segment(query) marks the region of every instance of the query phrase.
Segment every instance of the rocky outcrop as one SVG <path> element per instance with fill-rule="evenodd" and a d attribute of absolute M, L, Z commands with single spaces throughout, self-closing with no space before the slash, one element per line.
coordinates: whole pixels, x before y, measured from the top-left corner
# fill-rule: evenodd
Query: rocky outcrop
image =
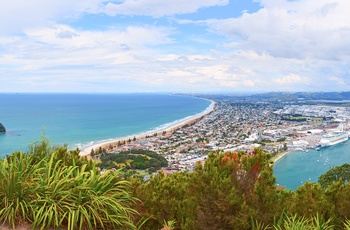
<path fill-rule="evenodd" d="M 0 125 L 0 133 L 6 133 L 6 129 L 5 128 L 2 124 L 1 122 Z"/>

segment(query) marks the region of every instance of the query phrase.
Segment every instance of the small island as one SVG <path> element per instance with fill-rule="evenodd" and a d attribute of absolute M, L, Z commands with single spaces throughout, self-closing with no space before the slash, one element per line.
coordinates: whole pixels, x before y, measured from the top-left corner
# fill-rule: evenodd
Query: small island
<path fill-rule="evenodd" d="M 2 123 L 0 123 L 0 134 L 6 133 L 6 130 Z"/>

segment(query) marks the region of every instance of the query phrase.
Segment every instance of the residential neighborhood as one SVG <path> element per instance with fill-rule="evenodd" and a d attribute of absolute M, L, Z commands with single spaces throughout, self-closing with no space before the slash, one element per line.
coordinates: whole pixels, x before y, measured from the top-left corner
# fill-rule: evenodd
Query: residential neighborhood
<path fill-rule="evenodd" d="M 250 153 L 255 148 L 260 147 L 274 156 L 289 151 L 301 150 L 305 151 L 309 148 L 319 148 L 319 143 L 322 136 L 332 129 L 336 129 L 339 124 L 344 124 L 344 129 L 348 131 L 348 119 L 350 116 L 350 108 L 345 106 L 328 105 L 320 104 L 308 104 L 303 101 L 295 103 L 258 100 L 250 100 L 227 97 L 225 98 L 207 98 L 216 102 L 211 112 L 192 123 L 184 125 L 171 130 L 155 133 L 139 139 L 135 138 L 118 142 L 114 145 L 110 144 L 106 147 L 107 151 L 117 154 L 122 151 L 133 149 L 148 149 L 164 156 L 169 161 L 169 166 L 166 170 L 174 171 L 185 170 L 192 170 L 195 165 L 198 161 L 205 161 L 208 153 L 215 150 L 228 151 L 237 151 L 242 150 Z"/>

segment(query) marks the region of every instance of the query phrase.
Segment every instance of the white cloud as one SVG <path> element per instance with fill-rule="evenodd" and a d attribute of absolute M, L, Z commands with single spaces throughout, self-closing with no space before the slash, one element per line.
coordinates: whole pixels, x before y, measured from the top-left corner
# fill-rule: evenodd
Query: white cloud
<path fill-rule="evenodd" d="M 280 85 L 290 85 L 297 84 L 303 82 L 308 81 L 307 79 L 303 79 L 303 78 L 295 74 L 290 74 L 281 78 L 275 79 L 274 82 Z"/>
<path fill-rule="evenodd" d="M 345 80 L 342 78 L 335 76 L 333 76 L 329 78 L 329 80 L 334 82 L 339 85 L 346 85 Z"/>
<path fill-rule="evenodd" d="M 20 89 L 27 91 L 89 91 L 102 92 L 159 91 L 190 92 L 252 90 L 279 91 L 283 90 L 314 91 L 348 90 L 350 83 L 349 75 L 350 47 L 350 13 L 350 1 L 340 0 L 301 0 L 297 1 L 277 0 L 260 0 L 261 9 L 253 13 L 249 10 L 243 11 L 240 17 L 220 20 L 212 19 L 193 21 L 188 13 L 195 12 L 204 7 L 228 5 L 228 0 L 200 0 L 175 2 L 168 0 L 121 0 L 108 3 L 102 0 L 82 1 L 54 0 L 50 1 L 32 0 L 21 2 L 16 0 L 0 3 L 0 91 L 16 91 Z M 90 29 L 85 25 L 80 28 L 68 24 L 70 19 L 78 20 L 80 15 L 87 13 L 97 14 L 90 18 L 101 19 L 102 24 L 107 21 L 103 30 Z M 167 23 L 162 20 L 150 18 L 187 13 L 188 20 L 172 20 Z M 122 15 L 135 15 L 152 16 L 143 21 L 137 21 L 139 17 L 125 17 Z M 101 11 L 117 17 L 101 16 Z M 206 24 L 210 32 L 202 30 Z M 7 35 L 8 31 L 17 33 L 15 35 Z"/>
<path fill-rule="evenodd" d="M 16 90 L 33 91 L 37 90 L 44 91 L 87 91 L 93 87 L 96 92 L 111 91 L 123 91 L 132 90 L 133 87 L 138 88 L 143 76 L 142 72 L 149 73 L 152 63 L 148 63 L 154 52 L 153 47 L 173 42 L 168 36 L 173 33 L 171 28 L 149 26 L 145 27 L 129 26 L 124 29 L 116 29 L 112 28 L 107 31 L 86 31 L 78 30 L 66 25 L 56 25 L 51 27 L 43 27 L 27 29 L 24 37 L 0 37 L 6 44 L 2 49 L 0 55 L 0 91 Z M 117 84 L 122 81 L 129 82 L 128 86 Z"/>
<path fill-rule="evenodd" d="M 52 27 L 46 27 L 34 28 L 26 30 L 26 34 L 28 38 L 41 43 L 54 45 L 55 47 L 59 47 L 67 49 L 76 48 L 86 48 L 99 47 L 114 46 L 114 49 L 128 50 L 137 47 L 148 45 L 152 45 L 167 44 L 173 42 L 168 36 L 173 33 L 172 29 L 163 27 L 158 27 L 152 26 L 146 27 L 128 26 L 125 30 L 112 29 L 105 31 L 81 31 L 65 25 L 56 25 Z"/>
<path fill-rule="evenodd" d="M 260 2 L 263 8 L 256 12 L 252 13 L 244 13 L 240 18 L 231 18 L 220 20 L 211 19 L 206 21 L 212 31 L 226 36 L 233 39 L 233 44 L 240 49 L 251 49 L 260 52 L 266 52 L 276 57 L 298 58 L 301 59 L 307 58 L 328 59 L 350 59 L 350 41 L 348 38 L 350 35 L 350 26 L 348 23 L 350 20 L 350 1 L 340 0 L 321 0 L 317 1 L 311 0 L 290 1 L 284 0 L 262 0 Z"/>
<path fill-rule="evenodd" d="M 77 17 L 83 13 L 90 12 L 90 13 L 97 12 L 101 4 L 102 0 L 91 0 L 87 1 L 83 0 L 52 0 L 48 1 L 44 0 L 28 0 L 24 1 L 18 0 L 13 0 L 9 1 L 2 1 L 0 4 L 0 34 L 13 33 L 20 33 L 23 29 L 33 27 L 31 26 L 47 25 L 58 20 L 73 18 Z"/>
<path fill-rule="evenodd" d="M 123 0 L 125 1 L 114 3 L 116 2 L 110 2 L 105 5 L 105 9 L 102 11 L 105 13 L 112 16 L 119 15 L 140 15 L 156 17 L 176 15 L 177 14 L 186 14 L 195 12 L 201 8 L 213 6 L 221 6 L 226 5 L 230 2 L 227 0 L 180 0 L 176 1 L 170 0 Z"/>

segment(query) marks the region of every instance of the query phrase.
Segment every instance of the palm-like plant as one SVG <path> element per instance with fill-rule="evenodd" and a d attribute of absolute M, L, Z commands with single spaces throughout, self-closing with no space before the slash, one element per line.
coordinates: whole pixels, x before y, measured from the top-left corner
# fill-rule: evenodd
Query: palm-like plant
<path fill-rule="evenodd" d="M 0 221 L 6 221 L 14 228 L 16 224 L 26 221 L 33 224 L 33 228 L 45 229 L 51 227 L 55 228 L 82 229 L 137 229 L 132 221 L 132 217 L 137 212 L 128 206 L 135 200 L 131 195 L 129 182 L 120 180 L 117 176 L 111 173 L 100 174 L 94 164 L 86 165 L 77 164 L 75 159 L 68 165 L 57 157 L 58 152 L 54 150 L 49 153 L 40 154 L 42 158 L 39 160 L 32 151 L 28 155 L 20 152 L 13 154 L 6 159 L 0 161 Z"/>
<path fill-rule="evenodd" d="M 344 229 L 349 230 L 350 230 L 350 220 L 345 220 L 343 224 L 344 224 Z"/>
<path fill-rule="evenodd" d="M 308 218 L 303 217 L 299 217 L 296 215 L 289 217 L 290 216 L 285 216 L 283 220 L 284 221 L 280 221 L 274 226 L 275 230 L 326 230 L 330 230 L 334 228 L 334 226 L 330 224 L 331 220 L 330 218 L 326 221 L 321 217 L 317 214 L 315 217 L 307 219 Z"/>
<path fill-rule="evenodd" d="M 32 182 L 38 169 L 38 165 L 32 165 L 33 158 L 31 156 L 27 156 L 22 152 L 15 152 L 10 156 L 0 162 L 0 221 L 7 221 L 13 228 L 16 223 L 20 223 L 27 220 L 32 211 L 30 205 L 30 201 L 35 198 L 35 190 L 32 189 Z"/>
<path fill-rule="evenodd" d="M 273 229 L 268 225 L 263 225 L 265 224 L 258 222 L 256 219 L 255 221 L 252 217 L 251 222 L 251 229 L 254 230 L 264 230 Z"/>
<path fill-rule="evenodd" d="M 281 221 L 280 224 L 274 226 L 275 229 L 278 230 L 305 230 L 310 229 L 309 227 L 309 223 L 308 219 L 304 218 L 305 217 L 300 218 L 296 215 L 295 215 L 291 217 L 286 216 L 282 223 Z"/>

